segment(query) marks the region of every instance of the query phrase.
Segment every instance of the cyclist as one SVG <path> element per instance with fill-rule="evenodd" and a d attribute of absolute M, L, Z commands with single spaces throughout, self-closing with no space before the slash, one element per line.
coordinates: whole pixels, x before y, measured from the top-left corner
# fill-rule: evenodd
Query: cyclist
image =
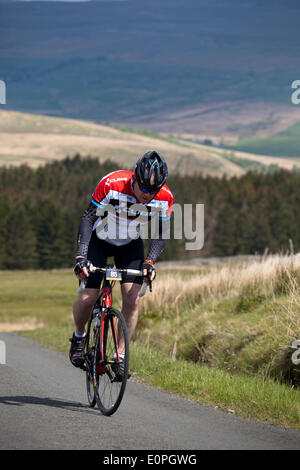
<path fill-rule="evenodd" d="M 112 172 L 101 179 L 93 194 L 89 205 L 82 217 L 79 228 L 78 237 L 78 247 L 74 271 L 79 281 L 86 280 L 86 287 L 78 296 L 73 305 L 73 312 L 75 328 L 71 342 L 69 357 L 74 366 L 81 367 L 84 361 L 83 356 L 85 327 L 97 298 L 102 277 L 102 273 L 89 273 L 88 268 L 90 264 L 105 267 L 108 256 L 114 256 L 116 267 L 121 268 L 142 269 L 144 277 L 124 276 L 121 283 L 122 305 L 122 312 L 126 321 L 129 340 L 134 333 L 138 318 L 138 295 L 143 279 L 148 283 L 154 280 L 156 273 L 154 264 L 166 245 L 167 239 L 168 224 L 163 223 L 171 218 L 173 197 L 171 192 L 165 183 L 168 175 L 167 165 L 163 157 L 156 151 L 149 151 L 137 161 L 134 172 L 120 170 Z M 154 217 L 158 220 L 158 235 L 152 239 L 146 259 L 144 257 L 144 245 L 140 231 L 142 226 L 149 223 Z M 123 346 L 120 339 L 119 347 L 121 354 Z M 122 374 L 122 362 L 118 373 Z"/>

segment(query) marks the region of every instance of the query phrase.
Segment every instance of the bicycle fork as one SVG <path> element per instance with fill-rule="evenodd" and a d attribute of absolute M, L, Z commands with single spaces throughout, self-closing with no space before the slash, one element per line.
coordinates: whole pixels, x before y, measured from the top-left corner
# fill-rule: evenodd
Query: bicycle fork
<path fill-rule="evenodd" d="M 107 373 L 107 374 L 112 382 L 114 380 L 109 367 L 120 361 L 119 349 L 118 344 L 118 333 L 115 324 L 114 317 L 108 313 L 107 314 L 107 309 L 112 306 L 111 291 L 111 286 L 103 286 L 103 293 L 101 313 L 99 312 L 96 316 L 96 327 L 99 328 L 100 343 L 99 346 L 100 349 L 99 354 L 99 362 L 96 369 L 98 374 L 102 374 Z M 115 352 L 113 358 L 108 358 L 106 348 L 107 341 L 107 337 L 109 332 L 109 324 L 111 328 L 111 332 L 113 339 Z"/>

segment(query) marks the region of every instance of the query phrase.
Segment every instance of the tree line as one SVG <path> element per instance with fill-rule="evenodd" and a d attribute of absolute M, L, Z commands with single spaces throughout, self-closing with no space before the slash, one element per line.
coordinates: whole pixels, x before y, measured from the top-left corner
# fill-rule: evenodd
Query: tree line
<path fill-rule="evenodd" d="M 47 269 L 73 266 L 76 252 L 76 240 L 80 219 L 99 180 L 108 173 L 121 167 L 110 160 L 101 164 L 97 159 L 78 156 L 54 162 L 35 169 L 25 166 L 0 168 L 0 269 Z M 205 242 L 202 250 L 186 252 L 185 247 L 185 240 L 170 239 L 160 260 L 175 260 L 198 256 L 231 256 L 241 254 L 264 253 L 267 248 L 270 252 L 289 251 L 292 241 L 295 252 L 300 249 L 300 191 L 300 173 L 282 170 L 269 174 L 249 172 L 240 177 L 225 177 L 220 178 L 198 174 L 193 176 L 169 175 L 168 185 L 173 193 L 175 201 L 180 204 L 205 204 Z"/>

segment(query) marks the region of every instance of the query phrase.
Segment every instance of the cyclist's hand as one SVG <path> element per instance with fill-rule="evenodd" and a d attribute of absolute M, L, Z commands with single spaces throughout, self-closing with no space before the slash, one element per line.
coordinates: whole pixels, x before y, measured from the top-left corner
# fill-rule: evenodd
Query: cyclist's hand
<path fill-rule="evenodd" d="M 148 285 L 150 283 L 155 279 L 156 275 L 156 270 L 155 270 L 153 261 L 146 259 L 143 264 L 142 267 L 143 274 L 144 280 Z"/>
<path fill-rule="evenodd" d="M 92 267 L 93 266 L 90 261 L 85 258 L 78 258 L 76 264 L 74 268 L 74 271 L 77 277 L 80 281 L 82 281 L 87 277 L 89 277 L 90 271 L 90 267 Z"/>

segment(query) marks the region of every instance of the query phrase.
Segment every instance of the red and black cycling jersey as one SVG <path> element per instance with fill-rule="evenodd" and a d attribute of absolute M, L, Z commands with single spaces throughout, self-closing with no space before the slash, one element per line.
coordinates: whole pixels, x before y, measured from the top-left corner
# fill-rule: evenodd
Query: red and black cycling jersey
<path fill-rule="evenodd" d="M 169 188 L 165 185 L 156 193 L 150 202 L 146 204 L 142 204 L 137 200 L 133 190 L 134 176 L 134 172 L 130 171 L 119 170 L 111 173 L 102 178 L 98 184 L 92 196 L 90 205 L 84 214 L 80 225 L 78 237 L 78 251 L 77 256 L 86 256 L 88 246 L 92 231 L 96 231 L 98 238 L 102 239 L 116 246 L 120 246 L 125 245 L 140 235 L 141 228 L 149 223 L 154 217 L 161 221 L 166 221 L 172 216 L 173 196 Z M 159 236 L 159 240 L 153 241 L 150 247 L 149 256 L 152 251 L 151 259 L 156 258 L 164 245 L 166 241 Z"/>

